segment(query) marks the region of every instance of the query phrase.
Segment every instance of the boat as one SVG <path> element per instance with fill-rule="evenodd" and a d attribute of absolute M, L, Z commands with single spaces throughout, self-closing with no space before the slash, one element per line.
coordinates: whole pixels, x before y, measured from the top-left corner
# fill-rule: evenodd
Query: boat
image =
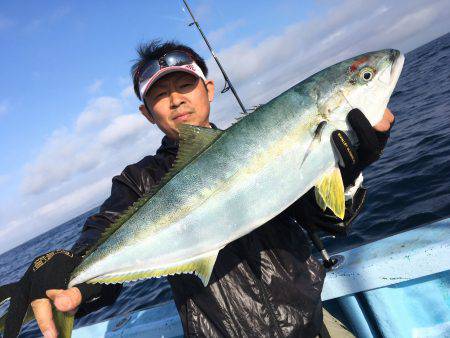
<path fill-rule="evenodd" d="M 358 337 L 414 338 L 437 337 L 441 338 L 450 337 L 450 258 L 450 217 L 335 254 L 331 257 L 338 262 L 326 275 L 322 297 L 326 309 L 343 323 Z M 79 328 L 73 331 L 73 337 L 79 338 L 92 337 L 162 337 L 166 338 L 183 337 L 182 326 L 174 302 L 169 301 L 149 308 L 118 316 L 102 322 Z"/>

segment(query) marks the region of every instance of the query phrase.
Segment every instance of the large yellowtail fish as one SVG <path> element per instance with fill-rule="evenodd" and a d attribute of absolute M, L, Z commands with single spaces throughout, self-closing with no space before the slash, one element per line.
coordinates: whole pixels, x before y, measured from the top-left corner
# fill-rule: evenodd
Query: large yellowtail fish
<path fill-rule="evenodd" d="M 324 210 L 327 206 L 340 218 L 344 217 L 344 189 L 337 163 L 338 159 L 330 142 L 330 134 L 337 129 L 344 130 L 356 145 L 357 138 L 346 122 L 347 113 L 354 108 L 360 108 L 372 125 L 380 121 L 400 74 L 405 59 L 398 50 L 383 50 L 358 56 L 329 67 L 301 82 L 238 121 L 225 131 L 186 125 L 180 126 L 180 146 L 174 166 L 151 192 L 133 205 L 110 227 L 72 274 L 69 287 L 82 283 L 118 283 L 182 273 L 195 273 L 207 286 L 218 253 L 225 245 L 250 232 L 280 213 L 310 189 L 315 186 L 317 200 Z"/>

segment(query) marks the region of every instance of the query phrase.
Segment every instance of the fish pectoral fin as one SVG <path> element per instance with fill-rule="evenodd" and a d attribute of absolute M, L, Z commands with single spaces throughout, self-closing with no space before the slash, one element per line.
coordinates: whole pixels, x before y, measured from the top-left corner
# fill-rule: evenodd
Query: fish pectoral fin
<path fill-rule="evenodd" d="M 325 211 L 327 207 L 326 203 L 319 193 L 317 187 L 315 190 L 315 194 L 316 202 L 318 205 L 322 210 L 323 211 Z"/>
<path fill-rule="evenodd" d="M 86 282 L 88 283 L 100 283 L 107 284 L 128 282 L 137 280 L 185 273 L 185 274 L 189 273 L 197 275 L 201 280 L 205 287 L 208 283 L 219 251 L 217 250 L 197 257 L 187 261 L 184 261 L 179 264 L 173 265 L 166 268 L 160 268 L 143 271 L 129 271 L 118 274 L 109 274 L 102 276 L 98 276 Z"/>
<path fill-rule="evenodd" d="M 345 201 L 344 188 L 341 174 L 339 168 L 336 167 L 324 174 L 315 185 L 315 195 L 317 204 L 324 210 L 328 207 L 335 215 L 341 219 L 343 219 L 345 214 Z"/>

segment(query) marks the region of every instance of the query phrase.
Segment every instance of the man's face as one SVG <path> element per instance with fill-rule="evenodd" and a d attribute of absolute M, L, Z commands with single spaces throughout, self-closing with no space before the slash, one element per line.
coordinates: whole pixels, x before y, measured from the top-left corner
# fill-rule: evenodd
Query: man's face
<path fill-rule="evenodd" d="M 209 127 L 210 102 L 212 101 L 214 93 L 214 85 L 212 80 L 203 81 L 195 76 L 185 72 L 173 72 L 159 79 L 149 90 L 145 98 L 146 106 L 152 111 L 148 112 L 144 105 L 140 105 L 140 109 L 150 122 L 155 124 L 169 137 L 173 139 L 178 139 L 178 126 L 181 124 L 189 124 L 198 126 Z"/>

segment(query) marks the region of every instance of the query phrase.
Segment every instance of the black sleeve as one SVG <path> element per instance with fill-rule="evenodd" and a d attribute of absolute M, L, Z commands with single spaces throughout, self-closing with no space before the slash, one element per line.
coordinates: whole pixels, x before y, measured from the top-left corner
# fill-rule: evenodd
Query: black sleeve
<path fill-rule="evenodd" d="M 118 217 L 125 210 L 138 199 L 142 196 L 142 194 L 132 180 L 129 179 L 125 169 L 122 174 L 114 177 L 112 181 L 111 195 L 100 207 L 99 212 L 89 217 L 86 221 L 84 225 L 80 236 L 72 248 L 72 251 L 81 256 L 85 253 L 88 248 L 96 242 L 106 228 L 108 228 Z"/>
<path fill-rule="evenodd" d="M 72 248 L 72 251 L 81 256 L 85 253 L 88 248 L 96 242 L 106 228 L 110 226 L 118 217 L 124 211 L 147 192 L 160 180 L 165 171 L 165 166 L 162 166 L 159 159 L 153 156 L 148 156 L 136 164 L 130 165 L 125 168 L 120 175 L 115 176 L 112 180 L 111 196 L 100 206 L 99 212 L 89 217 L 86 221 L 84 225 L 80 236 Z"/>
<path fill-rule="evenodd" d="M 127 166 L 122 173 L 112 179 L 111 195 L 101 206 L 99 212 L 89 217 L 84 224 L 81 234 L 71 250 L 78 255 L 83 256 L 88 249 L 97 241 L 105 229 L 111 225 L 117 218 L 124 211 L 153 186 L 163 173 L 158 171 L 158 166 L 151 155 L 143 160 L 133 165 Z M 81 305 L 77 313 L 77 317 L 85 315 L 102 307 L 113 304 L 119 295 L 122 288 L 122 284 L 112 284 L 102 286 L 101 296 L 88 300 Z"/>

